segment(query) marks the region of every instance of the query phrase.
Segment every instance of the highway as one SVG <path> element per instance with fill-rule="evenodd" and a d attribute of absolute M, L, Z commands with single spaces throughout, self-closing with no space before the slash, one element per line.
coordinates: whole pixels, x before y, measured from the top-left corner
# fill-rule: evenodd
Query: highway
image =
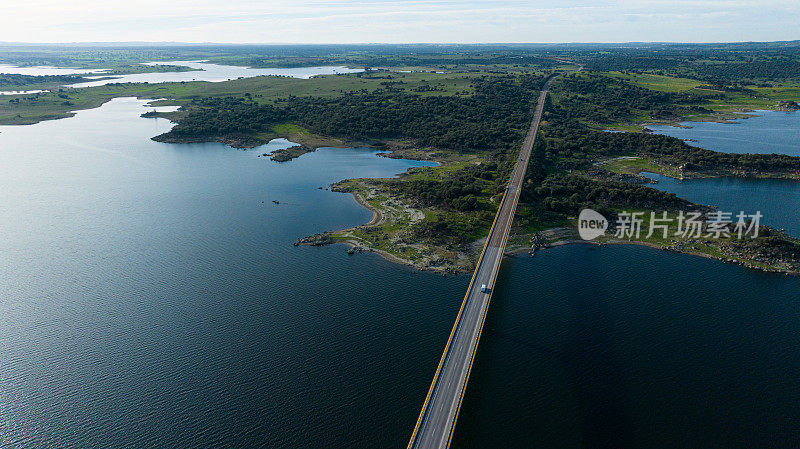
<path fill-rule="evenodd" d="M 448 448 L 451 440 L 474 358 L 477 349 L 498 271 L 500 266 L 534 142 L 542 115 L 545 99 L 552 77 L 544 86 L 537 103 L 532 122 L 507 186 L 497 213 L 463 301 L 422 409 L 408 445 L 408 449 Z M 488 292 L 481 291 L 484 284 L 489 288 Z"/>

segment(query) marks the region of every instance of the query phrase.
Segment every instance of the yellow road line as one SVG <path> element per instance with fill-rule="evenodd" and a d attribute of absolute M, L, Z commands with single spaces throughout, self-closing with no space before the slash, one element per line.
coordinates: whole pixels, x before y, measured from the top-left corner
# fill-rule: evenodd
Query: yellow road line
<path fill-rule="evenodd" d="M 505 200 L 507 190 L 503 195 L 497 212 L 482 250 L 468 287 L 467 291 L 463 300 L 453 327 L 444 350 L 441 357 L 431 384 L 430 386 L 407 448 L 410 449 L 418 432 L 420 423 L 422 419 L 433 390 L 441 370 L 442 365 L 451 343 L 453 337 L 474 282 L 475 277 L 480 266 L 486 249 Z"/>

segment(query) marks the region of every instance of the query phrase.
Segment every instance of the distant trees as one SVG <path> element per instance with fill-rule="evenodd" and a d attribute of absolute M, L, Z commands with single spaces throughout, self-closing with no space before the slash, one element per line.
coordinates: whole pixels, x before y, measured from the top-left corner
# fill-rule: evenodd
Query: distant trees
<path fill-rule="evenodd" d="M 342 97 L 330 99 L 311 97 L 292 97 L 280 103 L 287 116 L 320 134 L 358 139 L 414 139 L 421 145 L 465 152 L 498 148 L 508 148 L 521 138 L 530 116 L 530 110 L 536 90 L 541 86 L 542 79 L 518 79 L 512 76 L 497 76 L 475 79 L 473 87 L 476 93 L 471 96 L 424 96 L 386 90 L 380 90 L 369 93 L 346 94 Z"/>
<path fill-rule="evenodd" d="M 773 47 L 768 44 L 755 44 L 749 47 L 741 46 L 728 46 L 722 44 L 717 46 L 698 45 L 684 46 L 667 46 L 663 48 L 617 49 L 612 52 L 576 52 L 575 56 L 586 63 L 587 68 L 600 71 L 613 71 L 646 72 L 687 77 L 701 80 L 717 85 L 740 84 L 757 84 L 765 80 L 772 81 L 800 78 L 800 46 L 790 44 L 783 46 Z"/>
<path fill-rule="evenodd" d="M 356 140 L 406 139 L 421 145 L 460 152 L 486 151 L 485 162 L 451 172 L 440 178 L 387 180 L 388 188 L 417 204 L 462 212 L 478 211 L 488 206 L 480 199 L 502 190 L 503 179 L 497 173 L 505 173 L 511 165 L 508 155 L 518 148 L 527 131 L 535 99 L 545 80 L 541 75 L 499 75 L 476 78 L 473 82 L 474 95 L 468 96 L 425 96 L 389 88 L 397 84 L 385 84 L 384 88 L 371 92 L 348 93 L 336 98 L 302 97 L 290 96 L 270 105 L 259 105 L 250 98 L 208 98 L 196 100 L 186 108 L 186 113 L 168 135 L 190 139 L 205 138 L 210 139 L 245 133 L 251 134 L 268 129 L 275 124 L 290 122 L 299 124 L 319 134 Z"/>
<path fill-rule="evenodd" d="M 16 74 L 0 73 L 0 87 L 13 88 L 13 87 L 34 85 L 49 84 L 72 84 L 87 81 L 87 79 L 81 76 L 75 75 L 44 75 L 40 76 L 30 75 Z"/>
<path fill-rule="evenodd" d="M 265 130 L 271 125 L 282 122 L 287 117 L 285 112 L 271 105 L 259 105 L 248 99 L 228 97 L 224 98 L 206 98 L 195 102 L 189 109 L 189 113 L 180 119 L 178 124 L 168 134 L 185 137 L 217 137 L 235 133 L 252 133 Z"/>
<path fill-rule="evenodd" d="M 586 168 L 599 157 L 616 156 L 640 156 L 651 157 L 666 164 L 676 166 L 686 164 L 686 168 L 695 171 L 709 171 L 720 170 L 800 172 L 800 158 L 782 155 L 720 153 L 692 146 L 676 138 L 650 133 L 611 133 L 589 128 L 584 122 L 618 123 L 640 116 L 670 116 L 680 112 L 684 106 L 706 98 L 688 94 L 659 92 L 639 87 L 625 81 L 598 74 L 566 76 L 556 87 L 560 99 L 558 103 L 548 103 L 547 125 L 542 127 L 541 164 L 558 169 L 575 169 Z"/>
<path fill-rule="evenodd" d="M 211 98 L 198 100 L 187 108 L 188 112 L 170 133 L 177 136 L 209 137 L 235 133 L 259 132 L 277 123 L 291 122 L 300 124 L 319 134 L 352 139 L 412 139 L 421 145 L 465 152 L 480 150 L 503 149 L 512 146 L 524 136 L 535 95 L 545 78 L 532 76 L 520 77 L 505 75 L 479 78 L 474 81 L 475 94 L 470 96 L 423 96 L 400 91 L 381 89 L 371 92 L 348 93 L 336 98 L 302 97 L 291 96 L 280 100 L 274 105 L 258 105 L 249 98 Z"/>
<path fill-rule="evenodd" d="M 644 114 L 656 119 L 670 119 L 678 117 L 685 109 L 685 105 L 691 105 L 722 95 L 718 94 L 701 95 L 697 94 L 663 92 L 647 89 L 625 81 L 596 73 L 580 73 L 565 76 L 555 84 L 553 89 L 566 105 L 562 109 L 562 114 L 570 117 L 598 123 L 613 123 L 635 119 Z"/>
<path fill-rule="evenodd" d="M 684 166 L 687 170 L 701 172 L 727 171 L 740 173 L 745 172 L 800 173 L 800 158 L 775 154 L 733 154 L 716 152 L 692 146 L 677 138 L 649 133 L 611 133 L 590 128 L 585 122 L 594 121 L 613 123 L 656 109 L 669 110 L 693 99 L 682 94 L 655 92 L 604 76 L 590 74 L 567 77 L 556 86 L 560 101 L 547 103 L 546 121 L 535 144 L 522 195 L 522 200 L 535 203 L 547 210 L 571 216 L 582 208 L 591 207 L 614 216 L 614 210 L 619 208 L 672 209 L 687 206 L 688 201 L 643 185 L 608 179 L 601 179 L 588 173 L 597 159 L 618 156 L 639 156 L 653 159 L 666 165 Z"/>

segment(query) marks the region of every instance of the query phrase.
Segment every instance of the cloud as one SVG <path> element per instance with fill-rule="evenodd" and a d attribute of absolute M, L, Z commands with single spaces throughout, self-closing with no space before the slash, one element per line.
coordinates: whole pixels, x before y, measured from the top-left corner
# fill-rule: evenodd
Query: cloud
<path fill-rule="evenodd" d="M 596 1 L 566 0 L 559 2 L 503 0 L 493 1 L 414 0 L 410 1 L 242 0 L 141 0 L 136 2 L 113 0 L 84 0 L 79 7 L 60 0 L 31 0 L 23 2 L 5 2 L 0 7 L 0 40 L 38 42 L 102 41 L 134 41 L 350 43 L 355 42 L 564 42 L 789 40 L 800 38 L 800 27 L 795 26 L 800 15 L 800 0 L 713 0 L 709 1 L 617 0 Z"/>

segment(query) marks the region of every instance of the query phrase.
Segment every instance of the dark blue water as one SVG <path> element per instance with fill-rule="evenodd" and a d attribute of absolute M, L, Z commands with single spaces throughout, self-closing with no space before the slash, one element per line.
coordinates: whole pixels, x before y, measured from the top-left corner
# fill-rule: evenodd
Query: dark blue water
<path fill-rule="evenodd" d="M 800 112 L 764 111 L 754 111 L 757 116 L 744 119 L 735 120 L 731 123 L 699 122 L 685 122 L 681 124 L 689 128 L 682 128 L 667 126 L 647 126 L 657 133 L 671 136 L 682 139 L 694 139 L 688 144 L 716 151 L 732 153 L 776 153 L 800 156 Z"/>
<path fill-rule="evenodd" d="M 759 210 L 763 215 L 761 223 L 780 229 L 782 228 L 794 236 L 800 236 L 800 182 L 791 180 L 750 179 L 736 178 L 721 178 L 678 180 L 653 173 L 645 173 L 646 176 L 659 182 L 648 186 L 664 191 L 670 192 L 696 203 L 715 206 L 725 212 L 733 212 L 734 221 L 739 210 L 751 215 Z"/>
<path fill-rule="evenodd" d="M 598 247 L 577 245 L 541 252 L 534 258 L 518 257 L 504 261 L 455 434 L 455 448 L 531 448 L 799 448 L 800 442 L 800 278 L 766 274 L 707 259 L 632 246 Z"/>
<path fill-rule="evenodd" d="M 694 179 L 681 181 L 655 174 L 644 173 L 649 177 L 658 181 L 653 187 L 660 190 L 674 193 L 695 203 L 716 206 L 723 211 L 737 213 L 742 210 L 749 214 L 759 211 L 764 215 L 762 222 L 779 229 L 783 229 L 796 236 L 800 236 L 800 182 L 792 180 L 779 180 L 732 178 Z M 800 156 L 800 112 L 757 111 L 759 116 L 737 121 L 733 124 L 705 122 L 687 123 L 692 128 L 655 127 L 655 131 L 677 137 L 698 140 L 691 143 L 714 151 L 736 153 L 779 153 Z"/>
<path fill-rule="evenodd" d="M 351 196 L 317 189 L 334 181 L 353 176 L 390 176 L 420 162 L 379 158 L 370 149 L 320 150 L 282 165 L 257 156 L 261 151 L 239 151 L 219 144 L 169 145 L 148 140 L 170 127 L 166 120 L 137 118 L 143 102 L 121 99 L 69 119 L 0 129 L 0 447 L 133 447 L 401 447 L 407 440 L 469 278 L 418 273 L 371 255 L 348 256 L 343 246 L 316 248 L 291 246 L 298 236 L 365 223 L 371 214 L 356 204 Z"/>
<path fill-rule="evenodd" d="M 388 176 L 420 163 L 376 157 L 371 149 L 320 150 L 283 164 L 217 144 L 169 145 L 148 140 L 170 127 L 165 120 L 139 118 L 141 101 L 121 99 L 71 118 L 22 127 L 0 127 L 0 439 L 0 448 L 79 447 L 115 448 L 186 447 L 405 447 L 469 279 L 419 273 L 368 254 L 347 256 L 343 246 L 316 248 L 291 246 L 299 236 L 366 222 L 370 215 L 348 196 L 316 188 L 352 176 Z M 766 274 L 710 260 L 635 247 L 590 248 L 578 245 L 505 261 L 456 432 L 456 447 L 798 447 L 800 390 L 800 284 L 798 279 Z"/>
<path fill-rule="evenodd" d="M 522 256 L 504 260 L 455 435 L 455 447 L 664 448 L 800 448 L 800 278 L 763 273 L 706 259 L 638 247 L 597 247 L 571 246 L 539 253 L 533 259 Z M 675 193 L 697 203 L 715 205 L 726 211 L 763 212 L 765 223 L 800 236 L 800 182 L 724 178 L 681 181 L 649 174 L 660 182 L 652 187 Z M 745 120 L 739 124 L 691 123 L 692 129 L 664 127 L 657 130 L 678 137 L 699 140 L 694 144 L 717 151 L 800 154 L 800 113 L 765 112 L 762 116 Z"/>

